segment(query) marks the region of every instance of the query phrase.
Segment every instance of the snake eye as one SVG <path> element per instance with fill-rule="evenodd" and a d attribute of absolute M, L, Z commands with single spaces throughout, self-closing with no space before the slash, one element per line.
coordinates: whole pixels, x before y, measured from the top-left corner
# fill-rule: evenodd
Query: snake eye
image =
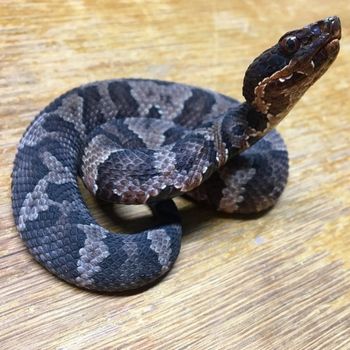
<path fill-rule="evenodd" d="M 300 41 L 294 36 L 286 36 L 280 41 L 280 45 L 284 51 L 285 51 L 288 53 L 293 53 L 297 51 L 299 49 L 300 45 Z"/>

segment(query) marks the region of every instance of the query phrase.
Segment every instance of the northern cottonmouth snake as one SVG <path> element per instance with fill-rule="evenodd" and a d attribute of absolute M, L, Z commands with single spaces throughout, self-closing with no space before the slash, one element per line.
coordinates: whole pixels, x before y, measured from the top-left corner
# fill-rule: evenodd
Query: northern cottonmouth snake
<path fill-rule="evenodd" d="M 338 17 L 330 17 L 283 35 L 276 45 L 262 53 L 247 69 L 242 91 L 246 101 L 242 103 L 218 93 L 186 85 L 156 80 L 126 79 L 95 82 L 75 88 L 56 99 L 35 118 L 20 141 L 12 175 L 12 197 L 15 222 L 22 238 L 34 258 L 55 275 L 68 282 L 84 288 L 100 291 L 120 291 L 142 287 L 156 280 L 170 269 L 179 253 L 182 230 L 177 209 L 171 198 L 184 193 L 199 201 L 207 202 L 222 211 L 247 213 L 260 211 L 271 207 L 279 197 L 286 183 L 288 172 L 288 156 L 283 140 L 274 129 L 311 85 L 325 72 L 338 55 L 341 29 Z M 77 183 L 78 176 L 82 178 L 89 191 L 106 201 L 122 203 L 147 203 L 160 221 L 158 226 L 133 234 L 116 234 L 108 231 L 96 223 L 83 201 Z"/>

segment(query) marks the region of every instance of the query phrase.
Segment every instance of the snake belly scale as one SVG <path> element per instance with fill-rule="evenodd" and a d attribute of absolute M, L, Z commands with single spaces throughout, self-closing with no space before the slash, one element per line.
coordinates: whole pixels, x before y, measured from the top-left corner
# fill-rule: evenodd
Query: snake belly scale
<path fill-rule="evenodd" d="M 337 17 L 330 17 L 283 35 L 278 43 L 263 53 L 247 68 L 242 91 L 247 101 L 241 103 L 234 99 L 212 91 L 178 83 L 140 79 L 122 79 L 94 82 L 72 89 L 55 100 L 36 117 L 20 141 L 12 175 L 12 196 L 14 217 L 22 239 L 35 259 L 55 275 L 72 284 L 91 290 L 112 292 L 140 288 L 160 278 L 172 267 L 179 253 L 182 233 L 180 217 L 172 198 L 183 194 L 227 213 L 252 213 L 267 209 L 274 205 L 285 187 L 288 174 L 288 154 L 283 140 L 274 128 L 285 116 L 308 88 L 324 73 L 335 59 L 339 50 L 340 22 Z M 133 234 L 118 234 L 110 232 L 99 225 L 88 211 L 78 188 L 78 177 L 82 178 L 85 185 L 92 194 L 106 201 L 127 204 L 147 204 L 158 219 L 158 226 Z"/>

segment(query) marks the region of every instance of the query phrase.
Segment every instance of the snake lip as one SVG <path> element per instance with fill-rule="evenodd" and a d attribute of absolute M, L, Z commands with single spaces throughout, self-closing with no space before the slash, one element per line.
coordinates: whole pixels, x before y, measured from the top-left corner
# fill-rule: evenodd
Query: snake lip
<path fill-rule="evenodd" d="M 313 70 L 316 71 L 320 69 L 329 59 L 333 61 L 337 55 L 340 47 L 339 38 L 333 38 L 325 42 L 327 43 L 314 53 L 309 62 L 313 66 Z"/>

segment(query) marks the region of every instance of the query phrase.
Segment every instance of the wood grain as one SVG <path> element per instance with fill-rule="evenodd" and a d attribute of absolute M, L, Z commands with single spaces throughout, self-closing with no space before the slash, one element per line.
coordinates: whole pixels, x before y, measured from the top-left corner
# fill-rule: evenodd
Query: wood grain
<path fill-rule="evenodd" d="M 7 349 L 337 349 L 350 349 L 350 201 L 349 188 L 350 166 L 349 100 L 350 76 L 350 1 L 329 2 L 321 0 L 243 1 L 156 0 L 146 1 L 39 0 L 17 1 L 1 0 L 0 5 L 0 160 L 0 289 L 0 349 Z M 140 294 L 109 296 L 82 291 L 58 280 L 35 263 L 24 247 L 14 226 L 11 209 L 10 176 L 17 143 L 24 130 L 40 109 L 65 90 L 88 81 L 116 77 L 141 77 L 173 80 L 211 88 L 235 97 L 240 97 L 243 74 L 250 61 L 286 31 L 334 13 L 342 17 L 343 37 L 340 55 L 335 64 L 301 101 L 280 127 L 290 150 L 291 166 L 288 186 L 277 206 L 265 215 L 249 220 L 222 216 L 179 199 L 185 230 L 182 252 L 173 270 L 162 282 Z M 99 204 L 84 193 L 88 204 L 99 222 L 108 228 L 132 231 L 150 223 L 150 215 L 144 207 L 109 207 Z"/>

